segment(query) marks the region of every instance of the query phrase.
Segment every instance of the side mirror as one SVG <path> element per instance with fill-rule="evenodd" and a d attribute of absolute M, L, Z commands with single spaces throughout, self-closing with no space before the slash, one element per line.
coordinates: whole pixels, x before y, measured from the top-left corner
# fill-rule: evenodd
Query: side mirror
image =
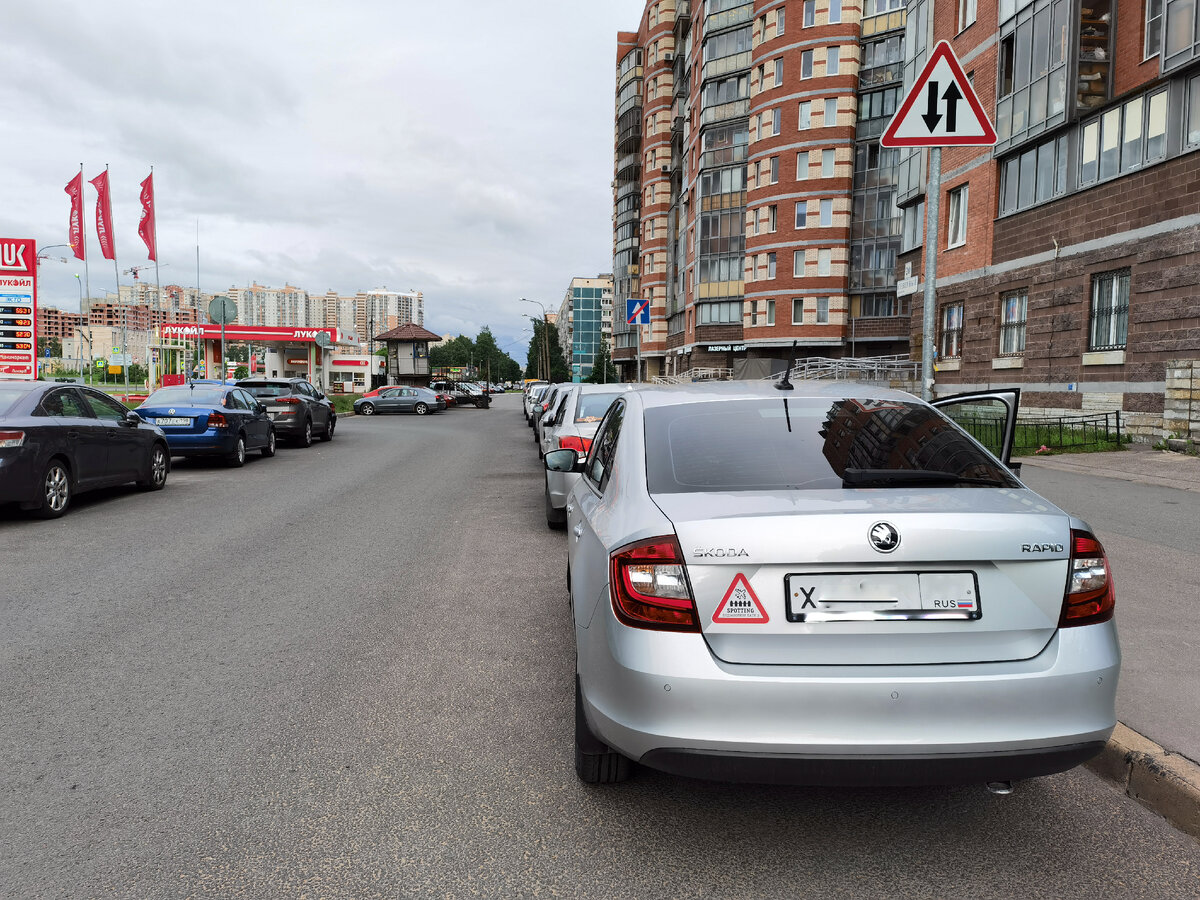
<path fill-rule="evenodd" d="M 125 414 L 124 419 L 125 423 L 131 425 L 135 426 L 143 422 L 142 418 L 135 410 L 128 410 Z"/>
<path fill-rule="evenodd" d="M 260 413 L 266 413 L 266 409 L 265 405 L 260 402 L 256 404 L 257 411 Z"/>
<path fill-rule="evenodd" d="M 319 400 L 325 400 L 327 396 L 323 393 L 319 392 L 318 391 L 316 395 Z"/>
<path fill-rule="evenodd" d="M 579 459 L 576 451 L 572 449 L 561 449 L 548 452 L 544 455 L 545 470 L 566 473 L 579 473 L 583 471 L 584 462 Z"/>

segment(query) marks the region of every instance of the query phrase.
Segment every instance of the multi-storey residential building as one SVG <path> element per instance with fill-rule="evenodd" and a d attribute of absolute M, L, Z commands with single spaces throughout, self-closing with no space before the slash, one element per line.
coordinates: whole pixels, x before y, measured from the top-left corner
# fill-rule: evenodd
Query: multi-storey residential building
<path fill-rule="evenodd" d="M 126 304 L 110 302 L 98 302 L 93 300 L 89 306 L 87 322 L 93 329 L 99 327 L 126 328 L 130 330 L 147 331 L 155 326 L 170 323 L 193 323 L 197 321 L 197 311 L 193 308 L 174 309 L 138 304 Z"/>
<path fill-rule="evenodd" d="M 895 299 L 894 260 L 900 237 L 900 216 L 894 202 L 896 154 L 880 151 L 877 138 L 894 109 L 899 89 L 905 19 L 900 0 L 836 0 L 663 0 L 647 4 L 638 32 L 618 34 L 614 203 L 614 271 L 616 304 L 623 313 L 626 296 L 651 300 L 652 325 L 633 330 L 620 317 L 614 327 L 614 359 L 628 378 L 640 344 L 644 375 L 675 374 L 701 368 L 733 369 L 746 360 L 800 356 L 906 352 L 908 340 L 907 308 Z"/>
<path fill-rule="evenodd" d="M 943 150 L 939 234 L 927 238 L 923 232 L 926 153 L 910 153 L 901 161 L 900 202 L 904 207 L 904 250 L 897 267 L 922 272 L 922 242 L 938 241 L 936 380 L 938 392 L 994 385 L 1020 385 L 1023 407 L 1093 411 L 1124 410 L 1146 436 L 1176 429 L 1162 422 L 1175 359 L 1196 359 L 1200 352 L 1200 278 L 1195 252 L 1200 243 L 1200 39 L 1195 30 L 1198 0 L 1002 0 L 992 3 L 909 0 L 904 80 L 910 84 L 937 40 L 950 41 L 998 131 L 997 147 Z M 913 348 L 920 353 L 921 297 L 914 297 Z"/>
<path fill-rule="evenodd" d="M 573 380 L 578 381 L 585 379 L 590 375 L 602 341 L 611 345 L 612 328 L 613 278 L 611 274 L 601 274 L 594 278 L 574 277 L 566 292 L 557 316 L 557 330 L 564 357 L 568 362 Z"/>
<path fill-rule="evenodd" d="M 237 321 L 242 324 L 282 327 L 303 327 L 323 324 L 324 310 L 323 305 L 319 312 L 313 308 L 307 291 L 287 284 L 281 288 L 272 288 L 254 284 L 246 287 L 232 287 L 225 293 L 238 307 Z"/>
<path fill-rule="evenodd" d="M 87 314 L 62 310 L 54 306 L 38 305 L 37 310 L 37 334 L 39 338 L 52 338 L 63 339 L 73 335 L 75 328 L 87 328 Z"/>
<path fill-rule="evenodd" d="M 354 297 L 355 302 L 356 332 L 361 335 L 379 334 L 403 324 L 410 323 L 423 326 L 424 316 L 423 293 L 419 291 L 389 291 L 386 287 L 358 293 Z"/>

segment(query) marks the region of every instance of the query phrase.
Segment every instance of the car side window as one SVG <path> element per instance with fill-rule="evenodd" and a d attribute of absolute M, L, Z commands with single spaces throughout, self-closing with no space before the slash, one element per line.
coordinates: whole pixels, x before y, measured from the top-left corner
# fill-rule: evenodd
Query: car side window
<path fill-rule="evenodd" d="M 237 393 L 246 409 L 257 412 L 258 401 L 251 395 L 250 395 L 245 391 L 238 391 Z"/>
<path fill-rule="evenodd" d="M 241 391 L 231 391 L 227 396 L 226 405 L 228 408 L 244 410 L 248 408 L 241 396 Z"/>
<path fill-rule="evenodd" d="M 618 400 L 613 403 L 600 427 L 585 466 L 585 474 L 602 493 L 605 489 L 611 476 L 616 447 L 625 409 L 625 402 Z"/>
<path fill-rule="evenodd" d="M 116 401 L 99 393 L 87 389 L 82 393 L 87 403 L 97 418 L 107 421 L 121 421 L 125 419 L 126 408 Z"/>
<path fill-rule="evenodd" d="M 48 393 L 41 403 L 42 412 L 46 415 L 53 417 L 74 417 L 91 418 L 91 414 L 85 409 L 82 402 L 73 390 L 61 389 Z"/>

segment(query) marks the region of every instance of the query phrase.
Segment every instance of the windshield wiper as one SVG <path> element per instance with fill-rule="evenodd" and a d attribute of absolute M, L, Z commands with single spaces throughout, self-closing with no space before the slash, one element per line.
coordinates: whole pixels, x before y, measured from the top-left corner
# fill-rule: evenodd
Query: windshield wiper
<path fill-rule="evenodd" d="M 965 484 L 1002 487 L 1010 486 L 1009 481 L 999 478 L 982 478 L 965 476 L 950 472 L 934 470 L 856 468 L 851 467 L 843 470 L 843 487 L 863 487 L 901 485 L 932 486 Z"/>

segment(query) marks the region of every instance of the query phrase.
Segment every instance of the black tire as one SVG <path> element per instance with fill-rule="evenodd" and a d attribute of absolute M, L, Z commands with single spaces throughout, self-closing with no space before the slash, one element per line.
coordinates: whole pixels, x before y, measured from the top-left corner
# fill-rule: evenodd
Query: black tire
<path fill-rule="evenodd" d="M 275 430 L 273 428 L 269 430 L 267 444 L 262 448 L 261 453 L 264 458 L 269 458 L 276 455 L 277 441 Z"/>
<path fill-rule="evenodd" d="M 428 407 L 426 403 L 418 402 L 414 407 L 414 414 L 421 416 L 425 415 L 428 411 Z"/>
<path fill-rule="evenodd" d="M 303 448 L 307 448 L 311 446 L 313 441 L 312 421 L 306 418 L 301 436 L 297 440 L 297 444 Z"/>
<path fill-rule="evenodd" d="M 72 489 L 70 472 L 62 460 L 52 459 L 48 464 L 41 480 L 41 495 L 39 505 L 31 511 L 37 518 L 48 519 L 59 518 L 67 512 L 72 498 Z"/>
<path fill-rule="evenodd" d="M 575 695 L 575 738 L 574 745 L 576 774 L 580 781 L 589 784 L 605 784 L 623 782 L 631 776 L 632 764 L 628 758 L 614 751 L 592 734 L 587 724 L 582 701 L 579 678 L 577 673 Z"/>
<path fill-rule="evenodd" d="M 368 416 L 374 415 L 376 411 L 375 406 L 371 403 L 365 403 L 360 406 L 359 412 L 361 415 Z"/>
<path fill-rule="evenodd" d="M 331 414 L 325 430 L 320 436 L 320 440 L 324 442 L 330 441 L 333 439 L 336 426 L 336 417 Z"/>
<path fill-rule="evenodd" d="M 545 510 L 547 526 L 553 530 L 565 530 L 567 522 L 567 517 L 565 509 L 559 510 L 553 507 L 547 484 L 547 486 L 544 492 Z"/>
<path fill-rule="evenodd" d="M 234 451 L 226 459 L 226 465 L 230 467 L 240 467 L 244 466 L 246 457 L 246 448 L 244 435 L 239 434 L 236 442 Z"/>
<path fill-rule="evenodd" d="M 166 447 L 160 443 L 155 443 L 151 450 L 146 476 L 136 482 L 138 488 L 145 491 L 156 491 L 164 488 L 169 470 L 170 456 Z"/>

